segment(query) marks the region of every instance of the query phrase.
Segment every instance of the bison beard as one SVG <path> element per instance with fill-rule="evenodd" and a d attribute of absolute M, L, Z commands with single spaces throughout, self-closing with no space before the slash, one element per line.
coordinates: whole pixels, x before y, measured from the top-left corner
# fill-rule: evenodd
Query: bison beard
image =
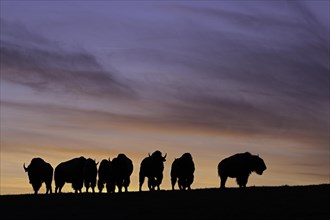
<path fill-rule="evenodd" d="M 220 178 L 220 188 L 225 188 L 225 184 L 228 177 L 235 178 L 237 183 L 240 187 L 246 187 L 248 180 L 249 176 L 251 172 L 255 172 L 260 175 L 266 170 L 266 166 L 263 160 L 259 156 L 253 155 L 248 152 L 243 153 L 239 153 L 224 159 L 218 164 L 218 174 Z"/>

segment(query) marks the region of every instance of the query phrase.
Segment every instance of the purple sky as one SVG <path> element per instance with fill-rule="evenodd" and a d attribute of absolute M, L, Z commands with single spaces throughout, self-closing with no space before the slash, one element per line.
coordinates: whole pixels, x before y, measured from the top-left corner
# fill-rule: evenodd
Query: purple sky
<path fill-rule="evenodd" d="M 1 193 L 22 192 L 31 191 L 21 166 L 23 162 L 28 163 L 32 157 L 41 156 L 55 165 L 59 162 L 84 153 L 99 160 L 122 152 L 131 154 L 135 161 L 134 176 L 138 172 L 140 160 L 148 153 L 160 148 L 174 159 L 187 151 L 192 152 L 199 167 L 195 187 L 218 187 L 218 179 L 214 174 L 217 163 L 230 154 L 247 151 L 266 156 L 270 169 L 266 177 L 256 177 L 255 185 L 308 184 L 329 182 L 329 1 L 172 1 L 168 2 L 142 1 L 1 1 Z"/>

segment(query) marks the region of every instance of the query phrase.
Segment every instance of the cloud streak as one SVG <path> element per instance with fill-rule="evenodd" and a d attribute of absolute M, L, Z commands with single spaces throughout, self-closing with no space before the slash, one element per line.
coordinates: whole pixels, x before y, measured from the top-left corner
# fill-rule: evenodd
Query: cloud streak
<path fill-rule="evenodd" d="M 74 93 L 96 96 L 125 97 L 133 96 L 133 92 L 116 78 L 115 74 L 103 69 L 94 56 L 83 50 L 74 50 L 70 51 L 62 49 L 58 44 L 49 40 L 30 31 L 21 24 L 9 23 L 1 19 L 2 30 L 1 35 L 1 65 L 2 79 L 30 87 L 41 92 Z"/>
<path fill-rule="evenodd" d="M 289 5 L 283 12 L 283 3 L 278 3 L 272 10 L 268 10 L 266 15 L 260 7 L 253 11 L 231 11 L 213 7 L 176 6 L 170 7 L 170 15 L 178 17 L 176 21 L 177 25 L 171 28 L 172 22 L 160 19 L 153 22 L 140 24 L 140 28 L 144 30 L 150 41 L 146 42 L 139 42 L 140 47 L 120 51 L 111 55 L 117 59 L 132 60 L 134 65 L 144 67 L 144 77 L 140 77 L 139 72 L 130 69 L 133 78 L 139 86 L 139 90 L 158 105 L 162 105 L 166 112 L 162 117 L 172 120 L 206 124 L 211 127 L 220 127 L 231 130 L 249 130 L 253 132 L 260 132 L 271 131 L 276 133 L 284 130 L 292 135 L 296 132 L 303 134 L 309 133 L 320 134 L 323 140 L 328 139 L 329 91 L 329 52 L 328 39 L 323 36 L 325 32 L 312 13 L 298 3 L 284 3 Z M 163 39 L 158 34 L 152 37 L 156 24 L 162 28 Z"/>
<path fill-rule="evenodd" d="M 138 38 L 133 38 L 134 34 L 125 29 L 123 36 L 131 39 L 131 43 L 140 47 L 112 51 L 109 63 L 119 66 L 119 73 L 112 73 L 104 69 L 92 54 L 85 51 L 64 51 L 56 44 L 21 28 L 4 28 L 5 41 L 2 45 L 2 62 L 5 69 L 3 79 L 26 85 L 41 91 L 45 90 L 73 92 L 92 95 L 96 98 L 107 97 L 111 100 L 120 97 L 130 97 L 129 110 L 124 113 L 117 113 L 111 119 L 149 124 L 156 127 L 165 124 L 175 127 L 200 127 L 223 132 L 273 134 L 300 136 L 309 134 L 316 138 L 327 139 L 329 121 L 325 120 L 329 113 L 328 98 L 329 79 L 328 40 L 323 38 L 321 26 L 309 11 L 299 4 L 289 3 L 287 8 L 283 10 L 283 3 L 277 3 L 266 15 L 263 11 L 265 5 L 249 11 L 240 8 L 233 10 L 218 7 L 202 7 L 182 5 L 157 8 L 160 12 L 158 17 L 151 21 L 137 12 L 134 16 L 140 17 L 137 22 L 129 14 L 122 22 L 130 27 L 134 26 L 133 31 L 139 30 Z M 26 32 L 28 43 L 22 43 L 17 32 Z M 97 108 L 95 114 L 115 114 L 110 110 Z M 109 23 L 114 26 L 114 32 L 120 35 L 117 22 L 113 21 Z M 169 14 L 173 15 L 173 20 L 162 17 Z M 120 73 L 126 73 L 125 78 Z"/>

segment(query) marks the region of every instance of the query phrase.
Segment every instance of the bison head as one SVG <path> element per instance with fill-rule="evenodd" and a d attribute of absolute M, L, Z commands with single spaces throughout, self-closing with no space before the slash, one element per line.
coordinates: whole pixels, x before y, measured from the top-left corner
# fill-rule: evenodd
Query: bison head
<path fill-rule="evenodd" d="M 160 159 L 162 161 L 166 161 L 167 152 L 163 157 L 162 154 L 158 149 L 157 151 L 156 151 L 150 156 L 150 155 L 149 153 L 149 157 L 153 157 L 154 158 Z"/>
<path fill-rule="evenodd" d="M 254 170 L 257 174 L 262 175 L 263 173 L 267 168 L 264 162 L 264 160 L 257 155 L 258 156 L 253 155 L 255 156 L 252 156 L 252 166 L 253 172 Z"/>
<path fill-rule="evenodd" d="M 184 157 L 184 160 L 191 161 L 193 160 L 192 157 L 190 153 L 184 153 L 182 156 L 183 159 Z"/>
<path fill-rule="evenodd" d="M 34 190 L 37 191 L 39 190 L 42 184 L 42 182 L 40 178 L 40 175 L 35 168 L 35 166 L 31 165 L 30 167 L 30 164 L 27 168 L 25 165 L 25 162 L 23 165 L 24 170 L 28 173 L 29 181 L 30 184 L 32 184 Z"/>

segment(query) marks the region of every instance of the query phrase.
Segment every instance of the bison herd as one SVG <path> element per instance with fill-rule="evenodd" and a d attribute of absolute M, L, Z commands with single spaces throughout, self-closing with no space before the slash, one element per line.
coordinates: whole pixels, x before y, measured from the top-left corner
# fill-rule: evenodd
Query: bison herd
<path fill-rule="evenodd" d="M 103 191 L 104 187 L 108 193 L 114 193 L 117 187 L 117 192 L 127 191 L 130 184 L 130 177 L 133 171 L 133 165 L 132 160 L 122 153 L 112 159 L 103 159 L 100 164 L 93 159 L 83 157 L 83 156 L 62 162 L 54 168 L 48 163 L 41 158 L 33 158 L 28 166 L 23 165 L 25 172 L 28 172 L 29 181 L 36 195 L 44 182 L 46 186 L 46 193 L 52 193 L 52 182 L 54 176 L 55 188 L 55 193 L 60 193 L 65 183 L 70 183 L 75 192 L 81 192 L 84 185 L 87 193 L 91 187 L 92 192 L 95 192 L 96 184 L 100 193 Z M 266 170 L 266 166 L 263 160 L 259 156 L 251 154 L 248 152 L 233 155 L 220 161 L 217 167 L 218 174 L 220 178 L 220 188 L 224 188 L 227 178 L 235 178 L 239 187 L 246 187 L 249 175 L 254 172 L 260 175 Z M 141 161 L 139 173 L 139 191 L 142 191 L 142 187 L 146 177 L 147 179 L 148 188 L 150 191 L 159 190 L 163 179 L 164 162 L 166 161 L 166 154 L 163 156 L 161 152 L 157 150 L 150 155 L 150 154 Z M 195 166 L 191 153 L 185 153 L 179 158 L 175 158 L 172 164 L 170 173 L 172 189 L 173 191 L 177 182 L 179 190 L 190 190 L 194 179 Z"/>

